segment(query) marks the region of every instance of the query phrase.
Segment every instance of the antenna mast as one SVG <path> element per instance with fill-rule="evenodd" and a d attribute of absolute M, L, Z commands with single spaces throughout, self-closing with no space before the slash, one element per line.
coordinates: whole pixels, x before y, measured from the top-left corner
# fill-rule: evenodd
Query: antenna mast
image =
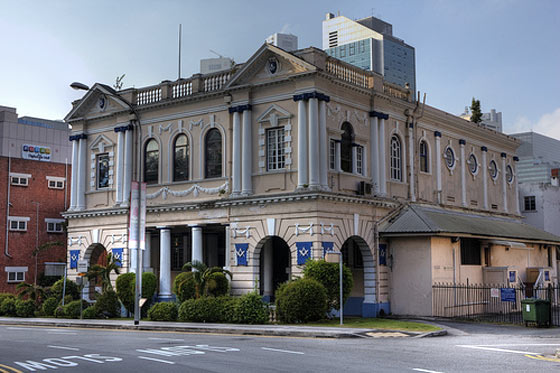
<path fill-rule="evenodd" d="M 181 79 L 181 47 L 182 29 L 182 24 L 179 24 L 178 46 L 178 79 Z"/>

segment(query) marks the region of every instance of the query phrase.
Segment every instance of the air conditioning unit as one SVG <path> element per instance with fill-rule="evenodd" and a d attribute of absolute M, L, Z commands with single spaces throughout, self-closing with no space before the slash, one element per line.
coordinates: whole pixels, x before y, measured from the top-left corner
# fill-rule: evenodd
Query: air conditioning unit
<path fill-rule="evenodd" d="M 364 181 L 360 181 L 358 185 L 357 195 L 367 196 L 371 196 L 373 191 L 373 185 Z"/>

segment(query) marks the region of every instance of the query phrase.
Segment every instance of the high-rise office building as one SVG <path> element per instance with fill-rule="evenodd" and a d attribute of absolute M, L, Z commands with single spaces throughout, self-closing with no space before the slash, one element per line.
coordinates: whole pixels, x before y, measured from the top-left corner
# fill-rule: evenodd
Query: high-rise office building
<path fill-rule="evenodd" d="M 392 25 L 375 17 L 369 17 L 355 21 L 343 16 L 336 16 L 329 12 L 323 22 L 323 48 L 329 55 L 364 69 L 376 72 L 384 76 L 385 80 L 403 87 L 408 84 L 411 90 L 415 93 L 415 51 L 413 47 L 407 44 L 401 39 L 394 37 L 392 31 Z"/>
<path fill-rule="evenodd" d="M 298 49 L 298 40 L 297 36 L 291 34 L 275 33 L 271 35 L 266 39 L 267 43 L 278 47 L 286 51 L 290 52 L 294 51 Z"/>
<path fill-rule="evenodd" d="M 503 132 L 502 121 L 502 112 L 498 112 L 497 113 L 495 109 L 491 109 L 491 111 L 486 113 L 482 113 L 482 120 L 480 124 L 489 129 L 494 130 L 498 132 Z M 470 111 L 470 107 L 466 106 L 465 111 L 458 116 L 469 121 L 473 112 Z"/>

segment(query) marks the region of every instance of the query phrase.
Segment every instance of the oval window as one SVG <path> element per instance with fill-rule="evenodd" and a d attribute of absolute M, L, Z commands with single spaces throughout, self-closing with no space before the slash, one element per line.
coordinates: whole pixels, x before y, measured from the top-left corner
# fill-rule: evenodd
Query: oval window
<path fill-rule="evenodd" d="M 455 156 L 453 150 L 449 147 L 447 147 L 445 151 L 444 156 L 448 168 L 453 168 L 453 167 L 455 163 Z"/>
<path fill-rule="evenodd" d="M 474 154 L 471 154 L 468 159 L 467 163 L 470 171 L 473 175 L 476 174 L 478 167 L 477 160 Z"/>
<path fill-rule="evenodd" d="M 512 183 L 514 178 L 513 171 L 512 167 L 508 165 L 506 168 L 506 179 L 508 183 Z"/>
<path fill-rule="evenodd" d="M 498 172 L 496 162 L 492 160 L 489 165 L 489 171 L 490 175 L 494 180 L 497 176 Z"/>

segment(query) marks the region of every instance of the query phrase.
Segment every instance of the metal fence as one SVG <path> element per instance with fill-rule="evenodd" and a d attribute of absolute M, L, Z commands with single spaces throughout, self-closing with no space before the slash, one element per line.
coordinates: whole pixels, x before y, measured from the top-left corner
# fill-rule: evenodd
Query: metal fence
<path fill-rule="evenodd" d="M 515 286 L 480 284 L 455 284 L 437 283 L 432 286 L 432 310 L 433 316 L 440 317 L 492 322 L 499 322 L 517 324 L 523 324 L 521 301 L 527 298 L 536 298 L 549 300 L 551 307 L 551 325 L 560 326 L 560 286 L 557 282 L 546 287 L 535 288 L 521 285 Z"/>

